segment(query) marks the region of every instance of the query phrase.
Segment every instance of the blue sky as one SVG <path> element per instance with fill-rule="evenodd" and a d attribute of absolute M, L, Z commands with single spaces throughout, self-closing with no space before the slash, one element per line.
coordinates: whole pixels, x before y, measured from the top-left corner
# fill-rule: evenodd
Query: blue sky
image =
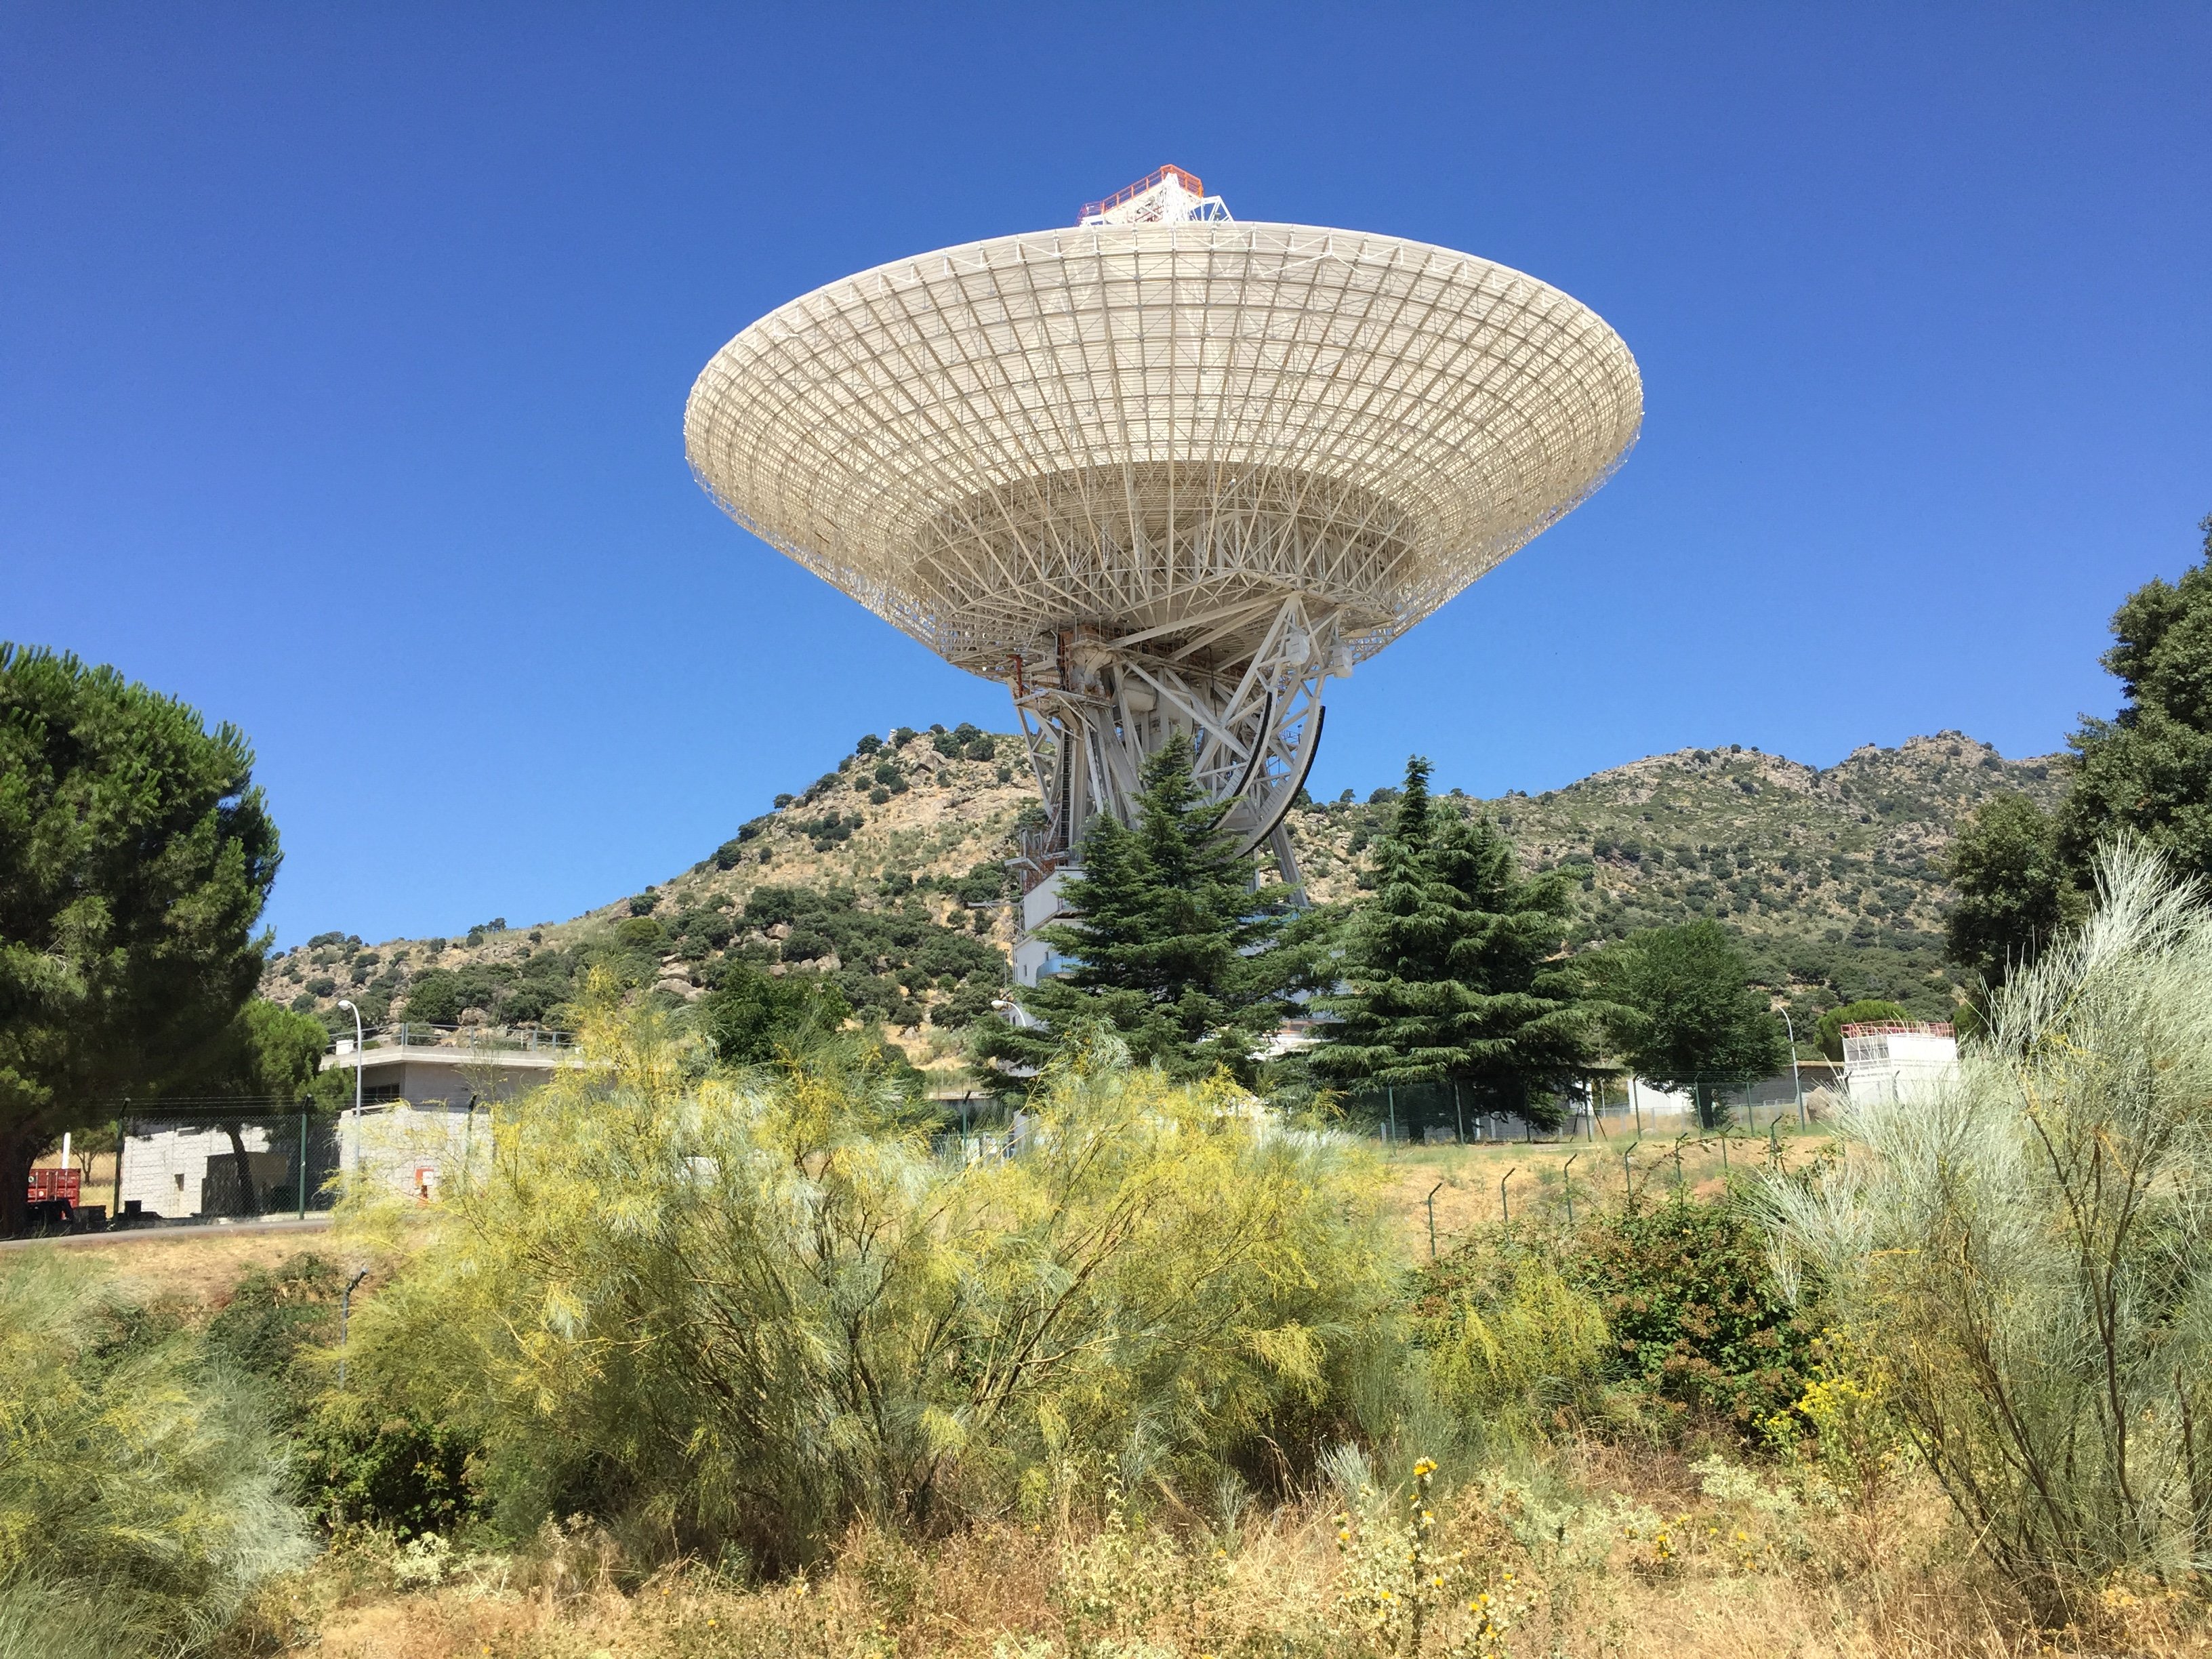
<path fill-rule="evenodd" d="M 774 305 L 851 270 L 943 244 L 1048 225 L 1167 160 L 1198 171 L 1239 216 L 1371 228 L 1465 249 L 1540 275 L 1598 309 L 1638 354 L 1648 399 L 1642 444 L 1601 495 L 1334 691 L 1317 792 L 1383 783 L 1418 750 L 1448 787 L 1537 790 L 1657 750 L 1735 741 L 1826 765 L 1859 744 L 1958 726 L 2014 756 L 2045 751 L 2115 693 L 2094 661 L 2121 596 L 2192 561 L 2212 487 L 2212 9 L 2192 5 L 1534 7 L 173 6 L 16 3 L 0 32 L 0 635 L 106 660 L 249 732 L 288 850 L 270 915 L 285 942 L 332 927 L 375 938 L 560 918 L 678 871 L 874 730 L 936 720 L 1009 725 L 1002 692 L 958 673 L 738 531 L 689 480 L 679 422 L 691 379 L 722 342 Z"/>

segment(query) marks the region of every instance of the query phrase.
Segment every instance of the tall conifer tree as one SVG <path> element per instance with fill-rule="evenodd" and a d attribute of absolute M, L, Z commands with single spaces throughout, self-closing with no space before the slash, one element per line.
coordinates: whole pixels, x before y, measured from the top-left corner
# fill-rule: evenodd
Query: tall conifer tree
<path fill-rule="evenodd" d="M 244 735 L 226 724 L 210 730 L 194 709 L 70 655 L 0 642 L 0 1232 L 21 1229 L 32 1161 L 64 1133 L 109 1117 L 114 1102 L 204 1067 L 222 1051 L 263 969 L 270 935 L 255 930 L 282 855 Z"/>
<path fill-rule="evenodd" d="M 1121 1035 L 1139 1063 L 1157 1063 L 1177 1079 L 1209 1076 L 1218 1066 L 1248 1082 L 1256 1071 L 1251 1051 L 1278 1024 L 1285 1002 L 1281 965 L 1272 948 L 1283 922 L 1279 896 L 1254 890 L 1250 860 L 1237 857 L 1232 837 L 1219 827 L 1220 810 L 1205 801 L 1193 776 L 1190 744 L 1177 736 L 1146 763 L 1134 830 L 1104 816 L 1095 821 L 1082 845 L 1082 872 L 1063 891 L 1070 919 L 1040 930 L 1040 937 L 1069 961 L 1063 970 L 1016 994 L 1024 1011 L 1043 1024 L 1030 1029 L 998 1017 L 977 1022 L 975 1051 L 980 1059 L 1024 1073 L 1039 1070 L 1069 1030 L 1085 1022 L 1103 1022 Z"/>
<path fill-rule="evenodd" d="M 1493 826 L 1439 811 L 1428 793 L 1429 763 L 1411 758 L 1391 828 L 1377 850 L 1375 896 L 1352 916 L 1340 967 L 1344 989 L 1316 1005 L 1334 1018 L 1324 1025 L 1310 1065 L 1322 1079 L 1349 1087 L 1455 1085 L 1472 1109 L 1522 1113 L 1540 1122 L 1557 1119 L 1554 1095 L 1584 1073 L 1594 1057 L 1590 1024 L 1573 967 L 1559 957 L 1572 909 L 1565 883 L 1555 875 L 1525 879 L 1517 872 L 1510 844 Z"/>

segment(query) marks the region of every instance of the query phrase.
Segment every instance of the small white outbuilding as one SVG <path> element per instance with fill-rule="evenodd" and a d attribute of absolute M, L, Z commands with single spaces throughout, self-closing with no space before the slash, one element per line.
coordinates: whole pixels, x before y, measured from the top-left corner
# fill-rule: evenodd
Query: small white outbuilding
<path fill-rule="evenodd" d="M 1845 1089 L 1853 1100 L 1862 1103 L 1909 1101 L 1947 1083 L 1958 1069 L 1958 1050 L 1954 1029 L 1949 1023 L 1884 1022 L 1846 1024 L 1843 1027 Z"/>

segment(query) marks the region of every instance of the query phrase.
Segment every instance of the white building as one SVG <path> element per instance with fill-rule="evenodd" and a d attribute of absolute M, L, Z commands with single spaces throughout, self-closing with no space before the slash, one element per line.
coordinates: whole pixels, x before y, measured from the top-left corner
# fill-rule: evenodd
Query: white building
<path fill-rule="evenodd" d="M 1639 1121 L 1694 1116 L 1695 1109 L 1694 1097 L 1689 1089 L 1668 1090 L 1632 1074 L 1626 1082 L 1630 1113 Z"/>
<path fill-rule="evenodd" d="M 323 1070 L 357 1070 L 363 1106 L 404 1102 L 415 1106 L 459 1108 L 504 1100 L 545 1082 L 561 1060 L 575 1057 L 571 1040 L 562 1032 L 434 1026 L 417 1023 L 404 1023 L 368 1033 L 360 1053 L 351 1039 L 341 1038 L 322 1062 Z"/>
<path fill-rule="evenodd" d="M 292 1146 L 273 1146 L 268 1128 L 256 1125 L 240 1127 L 235 1137 L 225 1127 L 183 1125 L 125 1136 L 117 1196 L 118 1212 L 173 1219 L 194 1218 L 210 1212 L 231 1215 L 289 1212 L 301 1201 L 300 1170 Z M 250 1183 L 252 1202 L 241 1202 L 240 1181 Z M 307 1198 L 313 1200 L 314 1182 L 311 1174 Z M 240 1169 L 240 1149 L 243 1149 L 245 1168 Z"/>
<path fill-rule="evenodd" d="M 340 1116 L 339 1166 L 348 1182 L 365 1182 L 389 1194 L 428 1202 L 467 1173 L 479 1176 L 488 1169 L 493 1147 L 491 1112 L 488 1108 L 438 1103 L 419 1109 L 404 1103 L 346 1109 Z"/>
<path fill-rule="evenodd" d="M 1954 1028 L 1948 1023 L 1899 1022 L 1846 1024 L 1843 1027 L 1845 1090 L 1856 1103 L 1910 1101 L 1947 1082 L 1957 1071 L 1958 1054 Z"/>

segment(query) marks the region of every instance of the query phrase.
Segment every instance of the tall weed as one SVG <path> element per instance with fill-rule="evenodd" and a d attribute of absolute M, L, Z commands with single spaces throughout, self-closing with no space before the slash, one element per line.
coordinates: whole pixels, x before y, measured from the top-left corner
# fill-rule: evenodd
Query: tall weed
<path fill-rule="evenodd" d="M 2171 1577 L 2212 1566 L 2212 915 L 2198 884 L 2176 881 L 2154 854 L 2124 846 L 2103 858 L 2095 914 L 1993 996 L 1986 1036 L 1967 1047 L 1954 1079 L 1918 1099 L 1854 1103 L 1841 1123 L 1855 1154 L 1817 1182 L 1772 1191 L 1784 1263 L 1811 1265 L 1828 1285 L 1918 1452 L 1994 1559 L 2051 1620 L 2073 1618 L 2114 1570 L 2146 1569 Z"/>
<path fill-rule="evenodd" d="M 1573 1285 L 1556 1268 L 1531 1254 L 1516 1253 L 1501 1285 L 1486 1296 L 1462 1287 L 1422 1324 L 1422 1340 L 1431 1357 L 1430 1377 L 1443 1396 L 1472 1413 L 1498 1417 L 1524 1413 L 1540 1417 L 1586 1397 L 1601 1376 L 1609 1346 L 1605 1316 L 1595 1299 Z"/>

